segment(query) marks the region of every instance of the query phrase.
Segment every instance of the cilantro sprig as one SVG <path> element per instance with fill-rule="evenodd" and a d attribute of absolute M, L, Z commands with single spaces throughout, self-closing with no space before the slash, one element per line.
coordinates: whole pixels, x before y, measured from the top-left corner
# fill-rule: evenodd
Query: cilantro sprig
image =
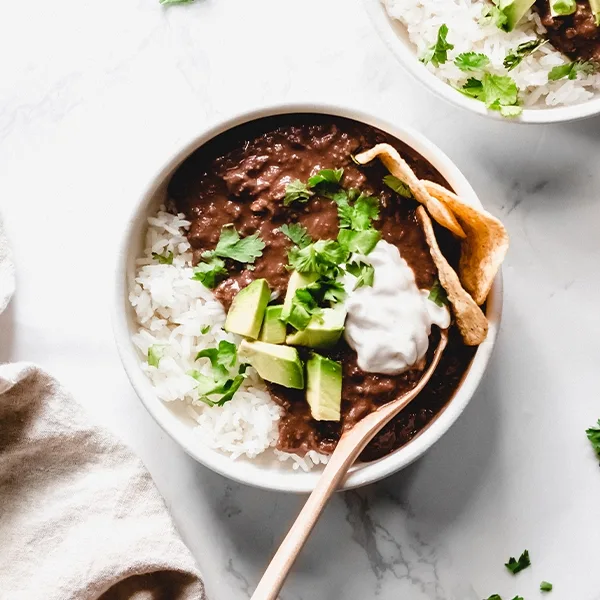
<path fill-rule="evenodd" d="M 344 171 L 342 167 L 338 169 L 322 169 L 308 179 L 306 183 L 299 180 L 295 180 L 287 184 L 283 201 L 284 207 L 296 202 L 306 203 L 314 194 L 326 194 L 337 188 L 340 184 Z"/>
<path fill-rule="evenodd" d="M 593 448 L 596 453 L 597 457 L 600 458 L 600 420 L 599 418 L 597 427 L 592 427 L 586 430 L 586 434 L 588 439 L 592 445 Z"/>
<path fill-rule="evenodd" d="M 462 71 L 466 72 L 482 70 L 489 65 L 490 61 L 488 57 L 482 53 L 470 52 L 466 52 L 458 55 L 454 60 L 454 64 Z"/>
<path fill-rule="evenodd" d="M 152 258 L 156 260 L 160 264 L 166 264 L 170 265 L 173 264 L 174 255 L 171 251 L 160 254 L 152 251 Z"/>
<path fill-rule="evenodd" d="M 295 244 L 300 248 L 304 248 L 312 243 L 312 239 L 306 228 L 303 225 L 297 223 L 285 224 L 278 229 Z"/>
<path fill-rule="evenodd" d="M 223 279 L 227 277 L 228 273 L 223 260 L 215 256 L 208 258 L 198 264 L 194 269 L 194 274 L 191 279 L 199 281 L 208 288 L 212 289 Z"/>
<path fill-rule="evenodd" d="M 510 557 L 507 563 L 505 563 L 506 568 L 514 575 L 518 573 L 531 565 L 530 557 L 528 550 L 524 550 L 517 561 L 514 557 Z"/>
<path fill-rule="evenodd" d="M 552 583 L 546 581 L 542 581 L 540 584 L 540 590 L 544 592 L 548 592 L 552 591 L 553 587 Z"/>
<path fill-rule="evenodd" d="M 549 41 L 540 38 L 538 39 L 534 39 L 520 44 L 506 56 L 503 62 L 504 67 L 509 71 L 510 71 L 517 67 L 526 57 L 531 55 Z"/>
<path fill-rule="evenodd" d="M 485 73 L 481 79 L 470 77 L 460 90 L 463 94 L 484 102 L 488 109 L 499 111 L 504 117 L 515 117 L 521 114 L 522 109 L 518 104 L 518 89 L 514 80 L 508 76 L 502 76 L 489 73 Z"/>
<path fill-rule="evenodd" d="M 373 286 L 374 280 L 374 267 L 369 264 L 361 262 L 351 262 L 346 267 L 346 271 L 357 278 L 354 288 L 356 290 L 364 286 Z"/>
<path fill-rule="evenodd" d="M 386 175 L 383 179 L 383 183 L 391 189 L 400 195 L 406 198 L 412 198 L 413 196 L 412 192 L 409 186 L 397 177 L 391 175 Z"/>
<path fill-rule="evenodd" d="M 575 61 L 555 67 L 548 73 L 548 81 L 557 81 L 566 78 L 570 80 L 576 80 L 579 75 L 586 77 L 597 72 L 600 66 L 597 63 L 590 61 Z"/>
<path fill-rule="evenodd" d="M 425 64 L 430 63 L 437 67 L 447 62 L 448 58 L 448 51 L 454 49 L 454 45 L 447 41 L 447 37 L 449 30 L 447 24 L 442 24 L 439 29 L 437 35 L 436 43 L 430 47 L 421 60 Z"/>

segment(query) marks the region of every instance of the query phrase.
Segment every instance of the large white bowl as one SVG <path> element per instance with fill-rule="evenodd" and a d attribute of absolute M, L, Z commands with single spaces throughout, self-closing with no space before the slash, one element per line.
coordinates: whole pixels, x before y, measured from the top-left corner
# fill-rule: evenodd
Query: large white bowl
<path fill-rule="evenodd" d="M 459 92 L 433 74 L 417 58 L 415 46 L 410 42 L 406 28 L 397 20 L 390 18 L 381 0 L 363 0 L 364 5 L 378 33 L 405 69 L 428 88 L 442 98 L 455 105 L 475 113 L 499 120 L 527 124 L 546 124 L 572 121 L 586 118 L 600 114 L 600 95 L 586 102 L 574 105 L 553 107 L 525 108 L 519 118 L 509 119 L 502 117 L 498 111 L 489 111 L 482 102 L 468 97 Z"/>
<path fill-rule="evenodd" d="M 113 321 L 116 340 L 121 358 L 132 385 L 145 406 L 161 427 L 194 458 L 211 469 L 233 480 L 263 488 L 292 492 L 308 492 L 313 489 L 320 474 L 317 468 L 310 472 L 294 471 L 285 463 L 261 459 L 233 461 L 223 454 L 204 446 L 194 429 L 194 423 L 179 403 L 166 404 L 158 399 L 150 382 L 140 367 L 140 355 L 130 339 L 137 329 L 134 312 L 128 301 L 128 290 L 135 273 L 135 259 L 141 255 L 148 216 L 153 215 L 165 200 L 167 185 L 173 173 L 191 153 L 217 135 L 240 124 L 265 116 L 296 113 L 326 114 L 350 118 L 384 130 L 412 147 L 434 165 L 462 198 L 477 205 L 481 204 L 466 179 L 448 157 L 420 134 L 403 126 L 386 122 L 374 116 L 339 107 L 307 104 L 292 104 L 267 108 L 228 119 L 195 136 L 177 154 L 169 157 L 164 167 L 147 185 L 126 223 L 116 266 Z M 405 467 L 419 457 L 445 433 L 463 411 L 475 392 L 490 358 L 499 327 L 502 307 L 502 284 L 500 274 L 496 279 L 487 304 L 487 315 L 491 324 L 487 340 L 478 348 L 473 360 L 457 392 L 442 412 L 413 441 L 389 455 L 374 462 L 354 465 L 344 485 L 344 489 L 358 487 L 383 478 Z"/>

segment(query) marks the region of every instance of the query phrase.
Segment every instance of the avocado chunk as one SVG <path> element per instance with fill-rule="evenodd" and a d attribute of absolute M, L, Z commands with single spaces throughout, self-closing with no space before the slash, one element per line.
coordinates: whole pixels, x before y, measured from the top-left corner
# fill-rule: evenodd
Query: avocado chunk
<path fill-rule="evenodd" d="M 261 341 L 274 344 L 281 344 L 285 343 L 286 337 L 286 326 L 280 319 L 282 313 L 283 307 L 282 305 L 277 305 L 273 306 L 267 306 L 261 330 L 258 339 Z"/>
<path fill-rule="evenodd" d="M 567 16 L 575 13 L 577 6 L 576 0 L 550 0 L 551 15 L 554 17 Z"/>
<path fill-rule="evenodd" d="M 596 26 L 600 27 L 600 0 L 590 0 L 590 6 L 593 14 L 595 18 L 595 22 Z"/>
<path fill-rule="evenodd" d="M 239 356 L 241 360 L 249 362 L 256 370 L 263 379 L 289 388 L 304 389 L 304 368 L 296 349 L 287 346 L 255 341 L 243 340 L 239 347 Z"/>
<path fill-rule="evenodd" d="M 257 279 L 239 291 L 234 298 L 226 318 L 224 329 L 229 332 L 235 333 L 249 338 L 256 339 L 259 335 L 265 312 L 268 303 L 270 299 L 270 289 L 265 279 Z"/>
<path fill-rule="evenodd" d="M 507 19 L 507 22 L 503 25 L 503 29 L 508 32 L 512 32 L 519 22 L 531 8 L 535 4 L 535 0 L 500 0 L 498 6 Z"/>
<path fill-rule="evenodd" d="M 342 392 L 342 369 L 341 364 L 313 352 L 307 363 L 307 386 L 306 397 L 311 410 L 312 417 L 319 421 L 340 421 L 341 396 Z"/>
<path fill-rule="evenodd" d="M 346 311 L 342 305 L 335 306 L 337 307 L 323 309 L 322 314 L 312 317 L 307 327 L 303 330 L 288 334 L 285 341 L 289 345 L 304 346 L 312 348 L 330 348 L 338 342 L 344 328 L 344 324 L 346 316 Z"/>
<path fill-rule="evenodd" d="M 286 295 L 284 301 L 281 317 L 285 322 L 290 317 L 292 309 L 292 302 L 297 290 L 305 287 L 314 282 L 318 279 L 318 274 L 314 273 L 300 273 L 296 271 L 293 271 L 290 277 L 287 288 Z"/>

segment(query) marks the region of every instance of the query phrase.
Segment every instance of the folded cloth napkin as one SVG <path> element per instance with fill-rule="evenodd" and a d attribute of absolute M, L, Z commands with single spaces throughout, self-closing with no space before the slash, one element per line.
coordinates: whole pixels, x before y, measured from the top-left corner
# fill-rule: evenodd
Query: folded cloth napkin
<path fill-rule="evenodd" d="M 0 314 L 5 309 L 14 291 L 15 285 L 14 269 L 11 251 L 3 229 L 2 221 L 0 218 Z"/>
<path fill-rule="evenodd" d="M 25 364 L 0 365 L 0 599 L 6 600 L 205 600 L 204 587 L 193 558 L 176 531 L 162 499 L 142 463 L 131 451 L 106 431 L 89 423 L 83 410 L 53 378 L 37 367 Z"/>

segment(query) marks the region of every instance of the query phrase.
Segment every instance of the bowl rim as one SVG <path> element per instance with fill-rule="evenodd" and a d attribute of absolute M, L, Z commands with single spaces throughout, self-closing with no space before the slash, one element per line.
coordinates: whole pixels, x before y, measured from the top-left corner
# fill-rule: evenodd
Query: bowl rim
<path fill-rule="evenodd" d="M 361 0 L 378 34 L 400 63 L 403 68 L 407 71 L 417 80 L 432 91 L 439 97 L 454 105 L 473 113 L 505 123 L 526 124 L 547 124 L 571 122 L 591 117 L 600 114 L 600 93 L 594 98 L 582 103 L 564 106 L 532 108 L 524 108 L 522 113 L 519 117 L 509 119 L 502 117 L 498 111 L 489 111 L 482 102 L 461 94 L 430 71 L 418 60 L 416 54 L 399 37 L 395 31 L 396 27 L 404 27 L 399 22 L 395 22 L 388 14 L 382 0 Z"/>
<path fill-rule="evenodd" d="M 307 494 L 313 490 L 321 472 L 318 468 L 307 472 L 289 469 L 277 473 L 260 467 L 244 468 L 253 461 L 240 462 L 202 444 L 189 425 L 185 428 L 173 411 L 156 397 L 150 382 L 140 367 L 139 353 L 131 339 L 130 319 L 128 263 L 132 252 L 132 241 L 146 222 L 155 194 L 184 160 L 195 150 L 217 135 L 238 125 L 264 117 L 298 113 L 321 114 L 349 118 L 381 129 L 396 137 L 424 156 L 446 179 L 461 197 L 480 206 L 481 202 L 463 174 L 443 152 L 421 134 L 409 127 L 395 124 L 363 111 L 338 105 L 305 102 L 275 104 L 237 114 L 220 120 L 192 135 L 189 140 L 167 158 L 158 172 L 146 185 L 131 209 L 123 229 L 116 259 L 112 309 L 112 323 L 116 345 L 126 373 L 139 399 L 161 428 L 193 458 L 210 469 L 232 480 L 263 489 Z M 444 408 L 419 434 L 403 447 L 376 461 L 353 466 L 340 489 L 347 490 L 372 483 L 403 469 L 418 458 L 445 434 L 469 403 L 482 378 L 492 354 L 500 324 L 503 298 L 501 272 L 499 272 L 489 295 L 486 310 L 489 323 L 489 331 L 486 341 L 478 347 L 470 366 L 456 392 Z"/>

